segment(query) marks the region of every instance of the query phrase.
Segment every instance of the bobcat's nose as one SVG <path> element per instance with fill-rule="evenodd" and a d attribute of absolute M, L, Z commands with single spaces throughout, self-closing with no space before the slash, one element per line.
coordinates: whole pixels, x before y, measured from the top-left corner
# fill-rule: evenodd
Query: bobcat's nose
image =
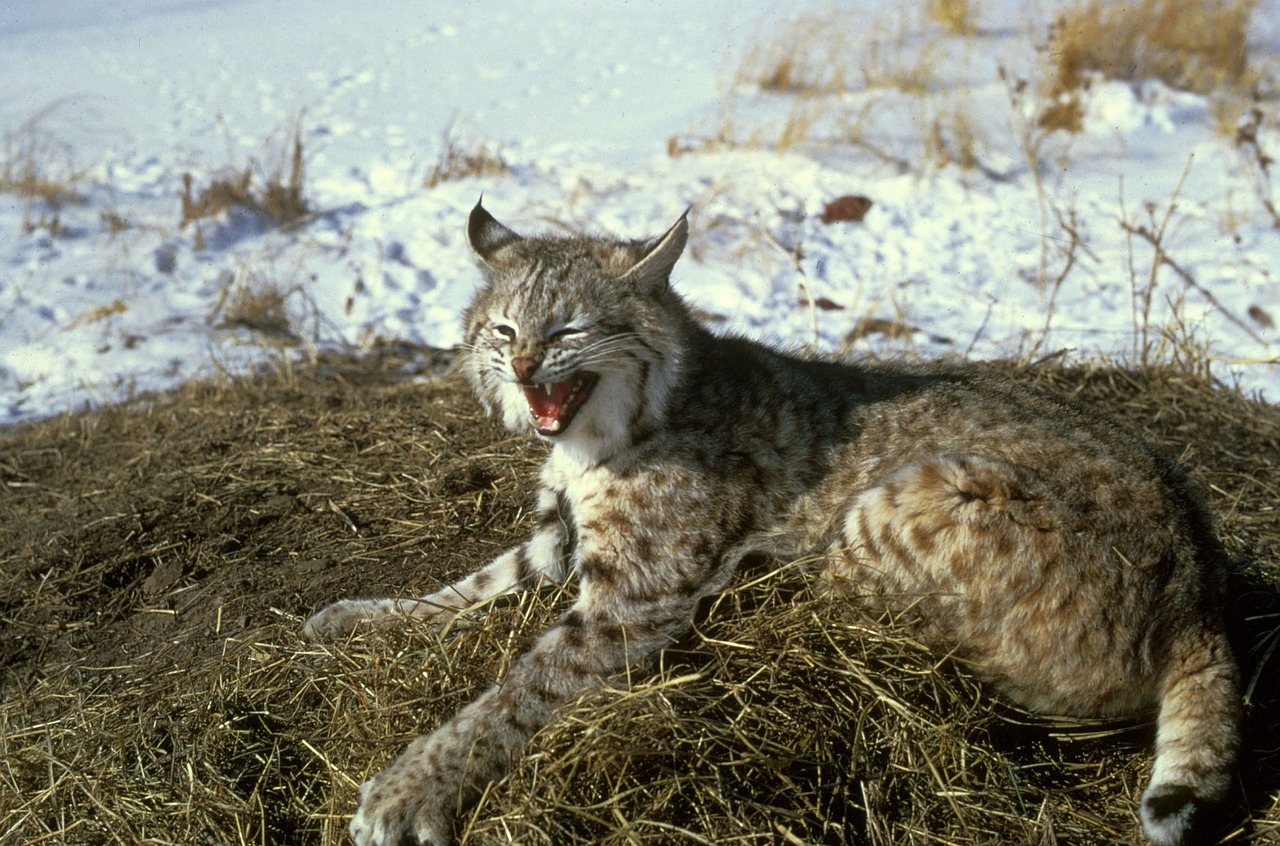
<path fill-rule="evenodd" d="M 511 365 L 515 374 L 520 381 L 526 383 L 532 382 L 533 376 L 541 365 L 540 360 L 529 357 L 517 357 L 512 360 Z"/>

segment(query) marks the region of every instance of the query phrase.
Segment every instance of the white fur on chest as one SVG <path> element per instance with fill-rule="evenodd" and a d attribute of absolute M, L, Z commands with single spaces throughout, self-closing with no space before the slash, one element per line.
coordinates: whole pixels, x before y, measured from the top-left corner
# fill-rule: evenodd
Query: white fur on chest
<path fill-rule="evenodd" d="M 575 518 L 581 515 L 585 506 L 605 499 L 618 482 L 618 478 L 606 465 L 583 459 L 577 451 L 562 444 L 556 444 L 542 470 L 541 478 L 544 485 L 564 497 L 572 510 Z"/>

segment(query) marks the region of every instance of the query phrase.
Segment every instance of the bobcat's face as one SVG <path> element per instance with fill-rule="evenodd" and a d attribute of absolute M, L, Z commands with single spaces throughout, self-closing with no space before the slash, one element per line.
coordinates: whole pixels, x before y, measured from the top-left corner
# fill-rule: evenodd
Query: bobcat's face
<path fill-rule="evenodd" d="M 509 425 L 518 419 L 544 437 L 555 438 L 567 433 L 583 407 L 589 403 L 604 371 L 614 369 L 605 352 L 608 336 L 602 336 L 592 323 L 581 320 L 559 321 L 544 326 L 499 314 L 489 316 L 482 332 L 487 338 L 477 338 L 477 343 L 489 349 L 487 364 L 493 371 L 495 399 Z"/>
<path fill-rule="evenodd" d="M 667 396 L 680 365 L 680 335 L 688 329 L 678 319 L 683 310 L 663 304 L 678 299 L 668 288 L 669 273 L 684 244 L 687 226 L 683 217 L 666 235 L 651 241 L 620 242 L 601 239 L 525 238 L 505 228 L 477 205 L 469 221 L 468 240 L 485 280 L 467 312 L 463 366 L 483 404 L 514 431 L 533 431 L 592 465 L 610 456 L 662 418 Z"/>

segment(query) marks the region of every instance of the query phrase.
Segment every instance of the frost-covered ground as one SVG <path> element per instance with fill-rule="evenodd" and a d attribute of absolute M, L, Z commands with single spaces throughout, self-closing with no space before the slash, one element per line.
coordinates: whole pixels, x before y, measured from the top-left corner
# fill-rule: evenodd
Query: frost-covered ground
<path fill-rule="evenodd" d="M 581 227 L 635 237 L 659 233 L 691 205 L 694 236 L 675 283 L 718 326 L 790 343 L 884 355 L 1036 358 L 1066 349 L 1075 357 L 1140 357 L 1143 346 L 1206 344 L 1217 376 L 1276 401 L 1280 396 L 1280 234 L 1259 199 L 1270 190 L 1248 152 L 1217 131 L 1211 100 L 1152 83 L 1097 82 L 1086 96 L 1085 132 L 1042 139 L 1037 181 L 1019 142 L 1029 105 L 1016 80 L 1031 79 L 1052 9 L 1031 0 L 982 3 L 979 33 L 949 40 L 921 23 L 876 61 L 927 64 L 935 83 L 927 95 L 876 87 L 803 103 L 813 121 L 799 143 L 773 148 L 797 99 L 732 82 L 743 51 L 781 31 L 791 3 L 667 0 L 621 3 L 550 0 L 473 4 L 388 0 L 369 6 L 335 2 L 14 0 L 0 7 L 0 123 L 7 162 L 33 151 L 44 174 L 70 179 L 78 201 L 58 204 L 0 193 L 0 425 L 117 399 L 251 361 L 395 339 L 444 347 L 459 341 L 458 315 L 476 282 L 461 235 L 466 214 L 483 191 L 486 207 L 515 228 Z M 198 190 L 231 168 L 286 166 L 294 127 L 301 127 L 310 215 L 288 228 L 236 211 L 180 227 L 184 173 Z M 934 118 L 945 127 L 961 112 L 974 129 L 978 167 L 932 164 L 921 145 Z M 498 152 L 510 171 L 424 186 L 447 137 L 464 151 Z M 244 296 L 265 291 L 283 296 L 291 334 L 249 328 L 234 312 Z M 1280 47 L 1280 15 L 1274 2 L 1260 6 L 1250 49 L 1265 59 Z M 823 204 L 846 193 L 867 196 L 874 204 L 862 223 L 822 223 Z M 843 5 L 867 34 L 900 15 L 868 1 Z M 1153 251 L 1139 230 L 1157 233 L 1168 260 L 1152 278 Z M 1280 160 L 1275 116 L 1257 135 L 1265 150 Z M 728 126 L 740 144 L 705 144 Z"/>

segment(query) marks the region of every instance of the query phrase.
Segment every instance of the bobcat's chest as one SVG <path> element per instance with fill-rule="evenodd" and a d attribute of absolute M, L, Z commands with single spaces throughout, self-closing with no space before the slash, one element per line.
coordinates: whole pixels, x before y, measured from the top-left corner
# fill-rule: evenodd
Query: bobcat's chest
<path fill-rule="evenodd" d="M 576 541 L 572 562 L 584 592 L 610 596 L 610 601 L 645 603 L 663 596 L 684 596 L 699 591 L 706 567 L 719 559 L 739 532 L 736 517 L 742 510 L 736 502 L 726 501 L 722 488 L 701 474 L 676 462 L 658 463 L 621 474 L 608 467 L 586 467 L 553 454 L 544 471 L 544 482 L 554 488 L 565 512 L 561 517 L 572 525 Z"/>

